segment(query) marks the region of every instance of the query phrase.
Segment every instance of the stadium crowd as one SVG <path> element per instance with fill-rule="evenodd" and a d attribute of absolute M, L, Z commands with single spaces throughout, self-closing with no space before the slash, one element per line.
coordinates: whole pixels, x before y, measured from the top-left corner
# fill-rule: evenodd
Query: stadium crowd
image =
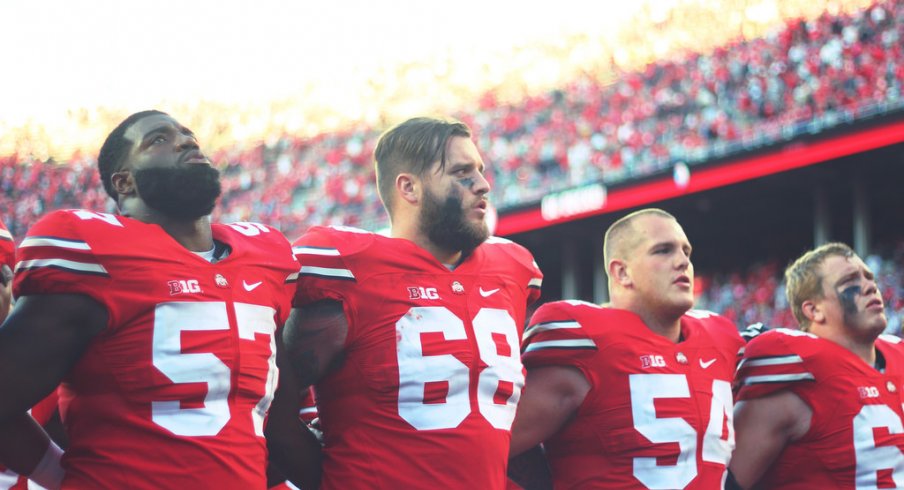
<path fill-rule="evenodd" d="M 692 53 L 672 61 L 657 61 L 640 70 L 622 72 L 612 82 L 583 77 L 563 87 L 513 103 L 502 103 L 491 90 L 482 97 L 478 106 L 455 115 L 472 127 L 488 162 L 493 201 L 500 210 L 536 200 L 549 191 L 593 181 L 611 184 L 666 171 L 677 162 L 695 163 L 902 107 L 904 79 L 904 1 L 882 1 L 853 14 L 824 14 L 814 20 L 793 20 L 766 36 L 735 42 L 706 53 Z M 313 224 L 343 224 L 377 230 L 388 222 L 376 192 L 371 154 L 380 129 L 364 125 L 310 138 L 286 135 L 261 143 L 238 143 L 212 154 L 223 173 L 224 191 L 217 218 L 224 221 L 258 221 L 275 225 L 293 238 Z M 13 154 L 0 157 L 0 217 L 18 238 L 46 211 L 62 208 L 112 209 L 98 182 L 93 155 L 77 152 L 63 162 Z M 706 294 L 706 303 L 731 312 L 728 300 L 740 289 L 758 306 L 779 295 L 774 272 L 764 268 L 746 278 L 737 274 L 715 284 Z M 738 324 L 764 319 L 769 323 L 789 324 L 789 318 L 769 318 L 771 309 L 761 312 L 759 307 L 736 313 Z M 737 286 L 751 280 L 758 286 L 751 289 Z"/>

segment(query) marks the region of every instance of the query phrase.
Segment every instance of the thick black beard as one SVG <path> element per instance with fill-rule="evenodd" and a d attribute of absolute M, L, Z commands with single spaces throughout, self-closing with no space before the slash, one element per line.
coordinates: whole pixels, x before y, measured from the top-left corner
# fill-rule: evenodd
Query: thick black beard
<path fill-rule="evenodd" d="M 421 226 L 432 243 L 450 250 L 461 251 L 465 256 L 469 254 L 489 237 L 489 232 L 485 223 L 481 226 L 473 226 L 466 221 L 462 203 L 461 195 L 457 193 L 450 193 L 442 203 L 430 190 L 426 190 L 420 215 Z"/>
<path fill-rule="evenodd" d="M 183 168 L 146 168 L 133 171 L 139 195 L 147 205 L 169 217 L 180 220 L 194 220 L 211 214 L 221 193 L 221 187 L 218 170 L 207 165 L 190 165 Z"/>

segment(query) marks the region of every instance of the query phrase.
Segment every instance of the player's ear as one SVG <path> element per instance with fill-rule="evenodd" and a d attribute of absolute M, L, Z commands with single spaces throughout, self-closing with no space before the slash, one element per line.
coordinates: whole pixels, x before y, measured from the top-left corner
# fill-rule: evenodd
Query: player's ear
<path fill-rule="evenodd" d="M 825 321 L 825 313 L 821 305 L 811 300 L 806 300 L 801 305 L 802 314 L 813 323 L 820 324 Z"/>
<path fill-rule="evenodd" d="M 608 274 L 611 279 L 623 287 L 626 287 L 632 284 L 633 282 L 630 276 L 626 262 L 620 259 L 612 259 L 609 263 L 607 269 Z"/>
<path fill-rule="evenodd" d="M 396 177 L 395 184 L 396 190 L 402 200 L 414 205 L 420 201 L 420 192 L 421 184 L 419 180 L 415 175 L 408 173 L 401 173 Z"/>
<path fill-rule="evenodd" d="M 135 193 L 135 185 L 134 180 L 130 171 L 125 169 L 119 171 L 112 174 L 110 178 L 113 187 L 119 195 L 129 195 Z"/>

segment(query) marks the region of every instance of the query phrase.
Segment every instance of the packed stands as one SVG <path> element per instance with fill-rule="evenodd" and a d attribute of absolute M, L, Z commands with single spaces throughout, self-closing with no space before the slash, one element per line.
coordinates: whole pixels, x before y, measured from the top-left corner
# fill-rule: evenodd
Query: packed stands
<path fill-rule="evenodd" d="M 494 203 L 502 209 L 538 199 L 547 192 L 591 181 L 615 183 L 666 170 L 680 160 L 691 165 L 869 117 L 904 108 L 904 1 L 884 1 L 852 14 L 824 14 L 812 21 L 791 20 L 781 29 L 748 41 L 738 41 L 704 54 L 689 54 L 677 60 L 653 62 L 642 69 L 619 73 L 613 82 L 583 76 L 558 89 L 509 103 L 499 101 L 494 92 L 485 93 L 478 106 L 456 115 L 473 126 L 490 166 Z M 221 219 L 261 221 L 274 224 L 293 237 L 313 223 L 347 224 L 376 229 L 387 223 L 374 187 L 370 156 L 379 129 L 367 126 L 311 137 L 285 135 L 260 144 L 230 146 L 213 155 L 226 175 Z M 63 164 L 14 155 L 0 159 L 3 180 L 0 207 L 12 232 L 19 236 L 44 211 L 61 207 L 107 208 L 92 169 L 94 157 L 76 154 Z"/>
<path fill-rule="evenodd" d="M 606 77 L 580 76 L 560 88 L 510 102 L 493 90 L 484 94 L 477 105 L 455 114 L 474 128 L 494 186 L 492 201 L 503 210 L 536 200 L 549 191 L 595 181 L 613 184 L 669 170 L 677 162 L 693 164 L 747 151 L 879 115 L 904 110 L 904 1 L 886 0 L 854 13 L 825 13 L 811 20 L 790 20 L 783 27 L 751 40 L 739 40 L 710 51 L 689 54 Z M 387 225 L 376 191 L 370 154 L 381 127 L 362 125 L 312 137 L 284 134 L 259 143 L 224 145 L 211 155 L 223 172 L 224 191 L 217 219 L 225 221 L 258 221 L 278 226 L 292 239 L 313 224 L 342 224 L 374 229 Z M 0 157 L 0 217 L 18 238 L 38 217 L 49 210 L 70 207 L 113 210 L 97 179 L 95 156 L 76 152 L 63 163 L 17 154 Z M 700 306 L 727 314 L 740 326 L 759 321 L 771 326 L 792 326 L 794 322 L 786 308 L 780 274 L 783 264 L 767 263 L 745 272 L 704 277 Z M 903 247 L 882 257 L 869 257 L 870 265 L 878 272 L 889 310 L 890 330 L 901 331 Z"/>

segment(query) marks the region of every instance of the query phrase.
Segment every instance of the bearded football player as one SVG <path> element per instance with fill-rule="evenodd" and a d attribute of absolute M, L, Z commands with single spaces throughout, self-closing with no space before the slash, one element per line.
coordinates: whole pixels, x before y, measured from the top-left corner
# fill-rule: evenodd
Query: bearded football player
<path fill-rule="evenodd" d="M 510 430 L 524 380 L 518 348 L 528 305 L 538 297 L 542 275 L 528 250 L 507 240 L 490 237 L 485 220 L 490 186 L 484 175 L 485 167 L 467 126 L 457 121 L 417 118 L 402 123 L 382 135 L 374 151 L 379 192 L 391 219 L 390 237 L 346 228 L 313 227 L 293 245 L 302 267 L 285 338 L 299 378 L 315 384 L 324 443 L 323 489 L 426 488 L 504 490 Z"/>
<path fill-rule="evenodd" d="M 103 186 L 118 205 L 119 215 L 79 209 L 51 212 L 35 224 L 21 243 L 14 282 L 17 305 L 0 330 L 0 421 L 4 437 L 0 446 L 0 460 L 46 487 L 112 489 L 207 488 L 266 489 L 264 421 L 277 381 L 277 331 L 289 313 L 291 296 L 285 284 L 296 279 L 298 267 L 288 242 L 273 228 L 253 223 L 211 224 L 209 216 L 220 193 L 219 173 L 201 151 L 193 133 L 166 113 L 148 110 L 130 116 L 111 132 L 100 151 L 98 163 Z M 70 443 L 64 454 L 28 416 L 27 409 L 58 386 L 63 423 Z M 310 442 L 312 459 L 319 450 L 315 439 L 298 424 L 283 428 Z"/>
<path fill-rule="evenodd" d="M 887 325 L 883 301 L 872 270 L 846 244 L 830 243 L 803 254 L 785 272 L 787 299 L 801 330 L 775 329 L 758 336 L 749 342 L 738 370 L 739 400 L 736 410 L 737 447 L 731 463 L 732 478 L 726 488 L 812 489 L 817 488 L 852 489 L 904 487 L 904 418 L 901 395 L 904 385 L 904 345 L 898 337 L 882 335 Z"/>
<path fill-rule="evenodd" d="M 742 340 L 732 322 L 711 312 L 693 310 L 693 268 L 690 242 L 674 216 L 659 209 L 643 209 L 616 221 L 605 234 L 604 247 L 611 303 L 602 306 L 578 301 L 559 301 L 542 305 L 532 317 L 523 339 L 523 360 L 528 372 L 524 394 L 513 429 L 512 454 L 517 456 L 542 442 L 556 489 L 608 489 L 617 488 L 720 489 L 733 447 L 731 384 Z"/>

